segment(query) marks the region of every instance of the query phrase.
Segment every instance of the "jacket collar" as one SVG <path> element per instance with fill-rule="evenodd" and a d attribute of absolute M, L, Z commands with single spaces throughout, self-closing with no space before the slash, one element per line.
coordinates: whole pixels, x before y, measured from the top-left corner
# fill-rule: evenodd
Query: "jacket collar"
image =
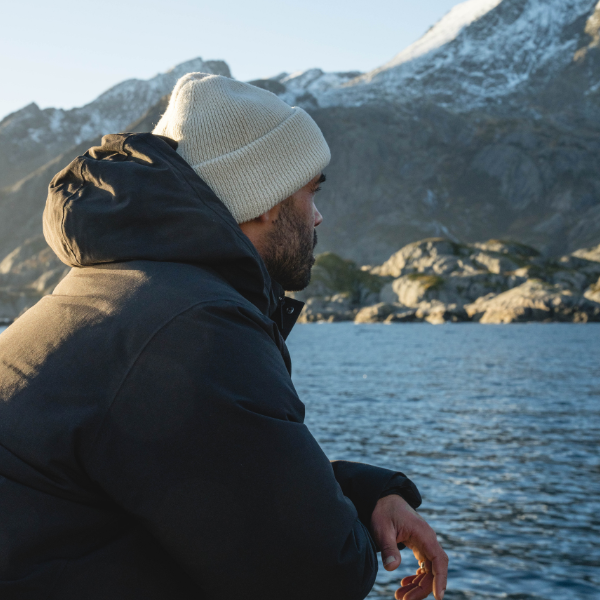
<path fill-rule="evenodd" d="M 273 309 L 270 314 L 270 318 L 275 322 L 284 340 L 286 340 L 294 326 L 295 325 L 305 303 L 295 299 L 286 296 L 282 286 L 272 279 L 272 283 L 271 292 L 273 299 L 272 303 Z"/>

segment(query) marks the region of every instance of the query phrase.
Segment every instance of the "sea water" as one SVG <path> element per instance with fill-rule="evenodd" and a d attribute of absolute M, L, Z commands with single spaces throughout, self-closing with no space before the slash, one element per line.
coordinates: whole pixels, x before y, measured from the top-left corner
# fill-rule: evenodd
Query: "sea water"
<path fill-rule="evenodd" d="M 297 325 L 288 341 L 293 363 L 293 382 L 306 407 L 306 423 L 330 459 L 361 461 L 404 472 L 415 481 L 424 498 L 420 512 L 434 528 L 450 559 L 447 600 L 507 598 L 513 600 L 600 599 L 600 325 L 547 324 L 497 325 L 462 324 L 435 326 L 424 324 L 358 325 L 350 323 Z M 396 572 L 380 571 L 370 598 L 393 598 L 401 578 L 414 572 L 417 565 L 410 549 L 402 550 L 403 563 Z"/>
<path fill-rule="evenodd" d="M 343 323 L 297 325 L 288 341 L 294 367 L 293 381 L 306 407 L 306 423 L 331 459 L 357 460 L 401 471 L 414 479 L 424 497 L 420 513 L 430 522 L 451 559 L 447 600 L 513 600 L 600 599 L 600 325 L 536 324 L 500 326 L 471 324 L 433 326 L 424 324 L 362 325 Z M 370 598 L 392 598 L 401 578 L 415 571 L 416 563 L 409 549 L 402 551 L 403 563 L 396 572 L 380 571 Z"/>

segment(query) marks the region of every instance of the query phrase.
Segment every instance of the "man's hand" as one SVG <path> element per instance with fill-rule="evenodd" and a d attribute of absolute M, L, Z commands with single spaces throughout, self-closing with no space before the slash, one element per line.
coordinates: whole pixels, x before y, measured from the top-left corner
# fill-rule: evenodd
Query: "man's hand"
<path fill-rule="evenodd" d="M 401 582 L 402 587 L 397 590 L 395 596 L 397 600 L 423 600 L 433 591 L 436 600 L 442 600 L 446 588 L 448 564 L 448 557 L 438 542 L 434 530 L 400 496 L 393 494 L 379 500 L 372 514 L 371 525 L 375 541 L 381 551 L 382 562 L 386 571 L 393 571 L 400 565 L 401 559 L 396 543 L 401 542 L 412 550 L 420 565 L 416 575 L 404 578 Z"/>

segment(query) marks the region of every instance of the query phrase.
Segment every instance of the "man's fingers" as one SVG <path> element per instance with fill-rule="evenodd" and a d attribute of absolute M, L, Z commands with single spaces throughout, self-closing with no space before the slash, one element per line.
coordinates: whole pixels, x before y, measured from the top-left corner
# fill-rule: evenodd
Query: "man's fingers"
<path fill-rule="evenodd" d="M 447 586 L 448 557 L 444 551 L 442 550 L 440 555 L 439 555 L 432 560 L 432 569 L 434 577 L 433 586 L 434 597 L 438 600 L 442 600 Z"/>
<path fill-rule="evenodd" d="M 394 597 L 398 600 L 422 600 L 430 594 L 432 589 L 432 580 L 433 578 L 431 574 L 424 574 L 420 575 L 417 575 L 411 583 L 397 590 Z"/>
<path fill-rule="evenodd" d="M 436 600 L 442 600 L 447 583 L 448 557 L 438 542 L 435 532 L 423 521 L 422 523 L 425 527 L 412 533 L 411 539 L 405 544 L 413 549 L 415 556 L 419 561 L 421 565 L 421 569 L 427 572 L 431 572 L 433 576 L 433 592 Z M 417 597 L 407 596 L 405 600 L 416 600 Z"/>
<path fill-rule="evenodd" d="M 401 580 L 401 586 L 406 586 L 414 582 L 415 578 L 418 577 L 419 573 L 418 573 L 415 575 L 407 576 Z"/>

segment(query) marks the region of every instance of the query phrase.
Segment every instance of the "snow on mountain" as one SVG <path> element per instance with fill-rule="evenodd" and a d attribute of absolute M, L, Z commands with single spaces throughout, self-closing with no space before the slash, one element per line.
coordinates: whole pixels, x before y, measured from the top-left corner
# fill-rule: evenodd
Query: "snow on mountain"
<path fill-rule="evenodd" d="M 249 82 L 277 94 L 286 102 L 292 106 L 301 106 L 307 108 L 314 108 L 318 106 L 317 98 L 332 88 L 338 88 L 361 75 L 360 71 L 326 73 L 317 67 L 292 73 L 283 73 L 267 79 L 256 80 Z"/>
<path fill-rule="evenodd" d="M 455 6 L 436 24 L 429 29 L 421 38 L 399 53 L 390 61 L 382 66 L 379 70 L 385 70 L 413 60 L 434 50 L 454 40 L 464 28 L 479 19 L 500 4 L 501 0 L 468 0 Z"/>
<path fill-rule="evenodd" d="M 46 115 L 42 127 L 32 127 L 27 130 L 32 139 L 38 139 L 45 134 L 44 129 L 55 134 L 62 134 L 67 121 L 76 121 L 68 125 L 75 144 L 95 136 L 105 131 L 118 131 L 124 127 L 157 102 L 164 95 L 170 92 L 177 80 L 185 74 L 193 71 L 216 72 L 230 76 L 227 65 L 218 61 L 203 61 L 200 57 L 180 64 L 164 73 L 160 73 L 148 80 L 130 79 L 122 82 L 109 89 L 87 105 L 69 110 L 50 108 L 40 111 Z M 29 118 L 32 112 L 37 112 L 35 102 L 25 108 L 7 116 L 0 124 L 0 137 L 6 131 L 18 126 Z"/>
<path fill-rule="evenodd" d="M 586 21 L 593 15 L 598 0 L 470 0 L 456 6 L 420 39 L 382 66 L 339 86 L 331 88 L 316 96 L 320 106 L 360 105 L 366 102 L 382 100 L 404 101 L 424 97 L 440 105 L 462 111 L 486 105 L 503 103 L 503 99 L 518 91 L 535 79 L 537 86 L 547 82 L 559 72 L 569 66 L 580 48 Z"/>

